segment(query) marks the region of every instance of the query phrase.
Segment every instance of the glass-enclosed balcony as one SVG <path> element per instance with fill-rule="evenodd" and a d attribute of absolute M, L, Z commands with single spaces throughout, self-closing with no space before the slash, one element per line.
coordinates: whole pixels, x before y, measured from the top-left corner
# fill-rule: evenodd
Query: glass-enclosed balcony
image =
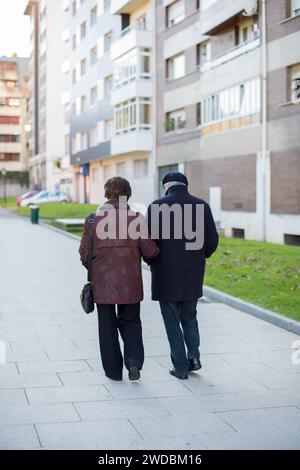
<path fill-rule="evenodd" d="M 135 48 L 139 47 L 148 48 L 152 48 L 154 44 L 154 35 L 152 26 L 150 23 L 142 24 L 136 23 L 129 26 L 123 30 L 120 35 L 113 43 L 111 47 L 111 60 L 113 61 L 122 56 L 129 51 Z"/>

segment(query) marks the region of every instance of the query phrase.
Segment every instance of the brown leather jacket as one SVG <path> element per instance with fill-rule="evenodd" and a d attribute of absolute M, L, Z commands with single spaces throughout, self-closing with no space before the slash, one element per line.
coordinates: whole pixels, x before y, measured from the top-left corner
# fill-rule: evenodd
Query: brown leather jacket
<path fill-rule="evenodd" d="M 100 304 L 131 304 L 139 302 L 143 299 L 143 289 L 141 265 L 141 257 L 149 259 L 153 259 L 159 254 L 159 249 L 153 240 L 149 239 L 146 221 L 142 215 L 132 212 L 128 206 L 120 206 L 117 201 L 108 201 L 101 209 L 101 211 L 96 213 L 93 230 L 93 253 L 92 284 L 95 303 Z M 87 268 L 88 256 L 88 240 L 89 222 L 87 217 L 85 222 L 83 234 L 79 250 L 82 264 Z M 147 232 L 147 238 L 139 237 L 135 240 L 128 233 L 128 226 L 138 217 Z M 125 216 L 127 220 L 122 226 L 126 233 L 126 237 L 120 235 L 120 227 L 119 218 Z M 104 229 L 104 221 L 105 217 L 109 217 L 111 221 L 108 236 L 108 231 Z M 98 236 L 104 233 L 105 230 L 106 236 Z"/>

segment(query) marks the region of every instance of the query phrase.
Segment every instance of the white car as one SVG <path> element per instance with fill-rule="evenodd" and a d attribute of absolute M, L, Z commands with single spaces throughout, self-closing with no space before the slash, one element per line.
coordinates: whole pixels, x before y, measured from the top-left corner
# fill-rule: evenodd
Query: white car
<path fill-rule="evenodd" d="M 33 196 L 33 197 L 25 199 L 26 200 L 21 201 L 20 205 L 23 207 L 37 204 L 37 205 L 45 203 L 66 203 L 71 201 L 70 197 L 68 194 L 57 191 L 41 191 Z"/>

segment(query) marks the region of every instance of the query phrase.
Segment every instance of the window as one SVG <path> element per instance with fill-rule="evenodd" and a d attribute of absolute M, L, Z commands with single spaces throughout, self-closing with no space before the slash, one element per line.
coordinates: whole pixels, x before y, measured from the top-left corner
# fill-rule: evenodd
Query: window
<path fill-rule="evenodd" d="M 95 86 L 91 88 L 90 93 L 90 104 L 93 105 L 97 103 L 97 97 L 98 93 L 97 86 Z"/>
<path fill-rule="evenodd" d="M 106 98 L 109 94 L 110 95 L 112 88 L 112 82 L 113 80 L 112 75 L 108 75 L 110 76 L 105 77 L 104 82 L 104 95 Z"/>
<path fill-rule="evenodd" d="M 291 101 L 296 102 L 300 101 L 300 64 L 298 64 L 291 67 Z"/>
<path fill-rule="evenodd" d="M 167 116 L 165 128 L 166 132 L 176 131 L 177 130 L 184 129 L 186 125 L 186 114 L 184 109 L 180 109 L 180 110 L 173 111 L 167 114 Z"/>
<path fill-rule="evenodd" d="M 145 14 L 143 15 L 136 20 L 136 26 L 138 30 L 145 30 L 147 29 L 147 25 L 146 16 Z"/>
<path fill-rule="evenodd" d="M 257 19 L 252 18 L 248 18 L 236 25 L 235 37 L 235 41 L 236 45 L 242 45 L 254 40 L 258 38 L 259 36 L 259 28 L 258 24 Z"/>
<path fill-rule="evenodd" d="M 20 159 L 20 154 L 16 153 L 0 153 L 0 161 L 19 161 Z"/>
<path fill-rule="evenodd" d="M 74 85 L 76 82 L 76 70 L 75 67 L 72 71 L 72 81 Z"/>
<path fill-rule="evenodd" d="M 92 182 L 95 183 L 99 183 L 99 178 L 100 180 L 99 176 L 100 170 L 99 168 L 93 168 L 92 171 Z"/>
<path fill-rule="evenodd" d="M 148 98 L 135 98 L 120 104 L 114 108 L 114 116 L 115 132 L 117 135 L 135 131 L 140 130 L 149 130 L 151 127 L 151 100 Z"/>
<path fill-rule="evenodd" d="M 207 9 L 211 7 L 212 5 L 218 1 L 219 0 L 200 0 L 200 7 L 202 11 Z"/>
<path fill-rule="evenodd" d="M 81 97 L 80 104 L 80 110 L 81 114 L 82 114 L 86 113 L 87 109 L 87 95 L 86 97 L 85 95 Z"/>
<path fill-rule="evenodd" d="M 148 160 L 146 159 L 140 159 L 138 160 L 134 160 L 133 165 L 133 172 L 134 178 L 146 178 L 148 175 Z"/>
<path fill-rule="evenodd" d="M 72 3 L 72 15 L 75 16 L 77 8 L 76 5 L 76 0 L 74 0 Z"/>
<path fill-rule="evenodd" d="M 178 23 L 184 19 L 185 17 L 185 9 L 184 0 L 178 0 L 173 3 L 167 7 L 167 19 L 166 17 L 167 23 L 167 27 L 170 27 Z"/>
<path fill-rule="evenodd" d="M 109 0 L 104 0 L 103 5 L 104 11 L 109 10 L 107 9 L 111 9 L 110 8 L 111 1 Z"/>
<path fill-rule="evenodd" d="M 95 125 L 91 127 L 90 132 L 90 141 L 89 143 L 90 147 L 96 146 L 98 143 L 98 126 L 96 123 Z"/>
<path fill-rule="evenodd" d="M 81 75 L 82 77 L 85 73 L 86 75 L 87 65 L 87 61 L 88 60 L 84 59 L 82 60 L 81 61 L 80 67 L 81 71 Z"/>
<path fill-rule="evenodd" d="M 88 137 L 87 132 L 81 132 L 80 135 L 80 150 L 82 151 L 87 149 L 88 147 Z"/>
<path fill-rule="evenodd" d="M 197 66 L 202 66 L 211 60 L 211 45 L 209 41 L 207 41 L 197 45 Z"/>
<path fill-rule="evenodd" d="M 97 20 L 97 5 L 96 5 L 91 9 L 90 14 L 90 24 L 91 26 L 95 24 Z"/>
<path fill-rule="evenodd" d="M 84 38 L 86 35 L 86 22 L 83 22 L 80 27 L 80 35 L 81 39 L 85 39 Z"/>
<path fill-rule="evenodd" d="M 91 65 L 95 64 L 97 61 L 98 57 L 98 53 L 97 46 L 95 46 L 95 47 L 91 49 L 90 54 L 90 61 Z"/>
<path fill-rule="evenodd" d="M 73 51 L 76 47 L 76 37 L 75 33 L 72 37 L 72 45 Z"/>
<path fill-rule="evenodd" d="M 300 0 L 291 0 L 291 13 L 292 15 L 290 16 L 296 16 L 300 14 Z"/>
<path fill-rule="evenodd" d="M 20 118 L 16 116 L 0 116 L 0 124 L 19 124 L 20 120 Z"/>
<path fill-rule="evenodd" d="M 13 142 L 13 143 L 20 142 L 20 135 L 2 134 L 0 134 L 0 142 L 10 143 Z"/>
<path fill-rule="evenodd" d="M 106 141 L 110 141 L 112 137 L 113 122 L 110 118 L 110 120 L 106 120 L 104 123 L 104 140 Z"/>
<path fill-rule="evenodd" d="M 104 35 L 104 53 L 109 52 L 111 47 L 112 37 L 112 31 L 110 31 L 110 32 Z"/>
<path fill-rule="evenodd" d="M 105 165 L 103 168 L 103 175 L 104 181 L 107 181 L 112 175 L 112 169 L 113 171 L 112 165 Z"/>
<path fill-rule="evenodd" d="M 132 80 L 139 79 L 149 79 L 151 75 L 151 50 L 147 48 L 136 48 L 125 54 L 118 59 L 114 63 L 114 85 L 117 87 L 127 83 Z"/>
<path fill-rule="evenodd" d="M 201 103 L 201 119 L 202 125 L 218 121 L 227 120 L 236 117 L 259 113 L 261 108 L 260 97 L 260 79 L 257 78 L 241 84 L 227 89 L 203 99 Z"/>
<path fill-rule="evenodd" d="M 121 163 L 117 163 L 116 168 L 117 176 L 121 176 L 122 177 L 126 176 L 126 162 L 119 162 Z"/>
<path fill-rule="evenodd" d="M 197 126 L 201 126 L 201 103 L 197 103 L 196 106 L 196 124 Z"/>
<path fill-rule="evenodd" d="M 183 77 L 185 74 L 185 57 L 184 53 L 182 53 L 178 55 L 171 58 L 167 60 L 167 78 L 173 80 Z"/>

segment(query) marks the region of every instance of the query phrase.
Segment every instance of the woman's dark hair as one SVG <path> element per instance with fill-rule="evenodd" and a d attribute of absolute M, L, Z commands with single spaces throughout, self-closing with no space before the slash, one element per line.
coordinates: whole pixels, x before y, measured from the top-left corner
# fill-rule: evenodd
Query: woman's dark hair
<path fill-rule="evenodd" d="M 128 200 L 131 196 L 132 192 L 130 184 L 125 178 L 119 177 L 112 177 L 106 182 L 104 186 L 105 194 L 105 198 L 108 200 L 115 200 L 120 198 L 118 197 L 127 197 Z"/>

